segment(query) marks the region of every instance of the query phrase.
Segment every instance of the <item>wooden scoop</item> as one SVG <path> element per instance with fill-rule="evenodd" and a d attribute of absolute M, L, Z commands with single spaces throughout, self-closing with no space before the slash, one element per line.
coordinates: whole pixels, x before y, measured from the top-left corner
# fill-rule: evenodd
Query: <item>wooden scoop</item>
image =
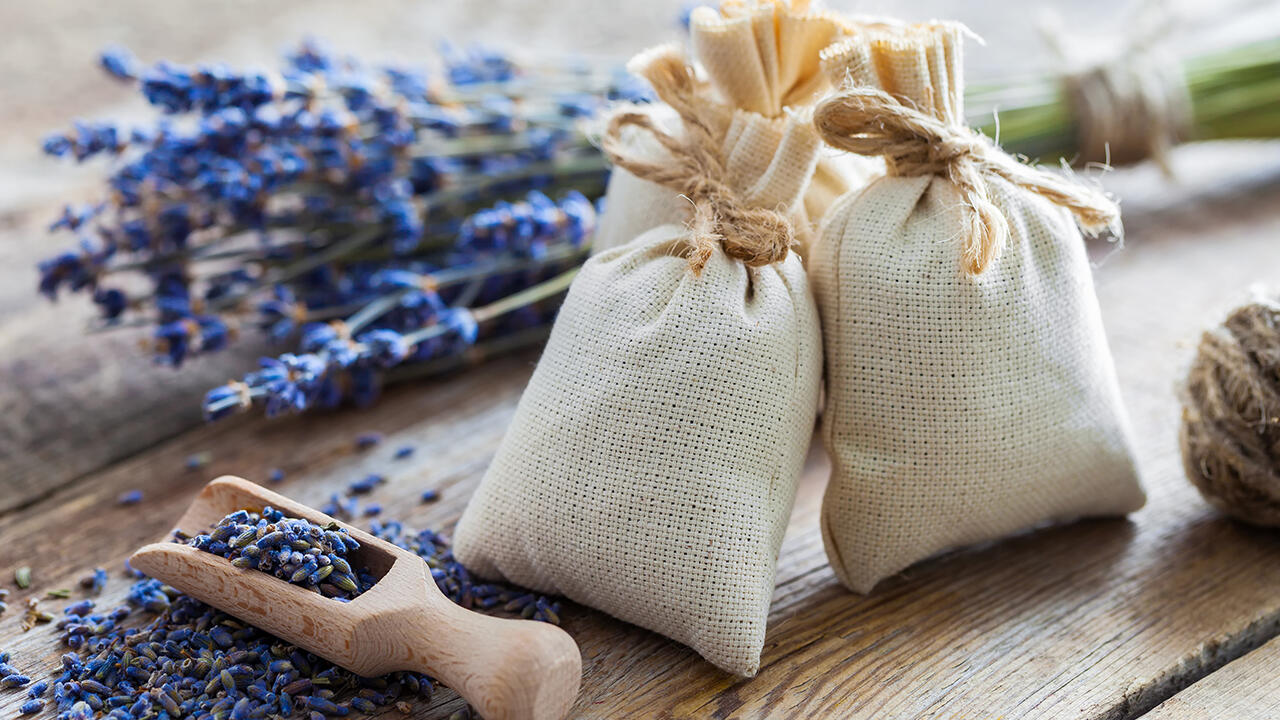
<path fill-rule="evenodd" d="M 362 546 L 351 554 L 352 567 L 366 566 L 379 579 L 375 586 L 345 604 L 258 570 L 239 570 L 226 559 L 181 543 L 163 542 L 144 546 L 130 558 L 132 567 L 210 605 L 272 633 L 362 676 L 376 676 L 399 670 L 423 672 L 453 688 L 488 720 L 558 720 L 564 717 L 577 696 L 581 674 L 581 656 L 573 639 L 560 628 L 542 622 L 496 618 L 463 609 L 442 594 L 421 557 L 338 521 Z M 206 532 L 228 514 L 241 509 L 257 511 L 269 505 L 289 515 L 323 525 L 336 520 L 241 478 L 226 476 L 210 482 L 178 522 L 177 529 L 189 535 Z"/>

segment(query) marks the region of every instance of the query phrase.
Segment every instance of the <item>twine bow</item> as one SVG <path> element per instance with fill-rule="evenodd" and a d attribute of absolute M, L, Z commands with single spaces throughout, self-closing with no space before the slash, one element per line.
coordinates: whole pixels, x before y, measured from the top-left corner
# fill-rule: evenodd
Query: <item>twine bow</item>
<path fill-rule="evenodd" d="M 679 192 L 691 202 L 694 208 L 688 241 L 692 247 L 688 257 L 689 266 L 696 274 L 702 271 L 718 245 L 727 254 L 752 267 L 764 266 L 784 260 L 795 241 L 794 227 L 785 216 L 774 210 L 748 206 L 729 184 L 717 134 L 714 130 L 707 101 L 698 97 L 698 86 L 692 70 L 674 48 L 663 48 L 641 58 L 636 71 L 651 83 L 659 97 L 676 111 L 683 123 L 685 138 L 681 140 L 658 128 L 647 114 L 636 112 L 621 112 L 612 116 L 602 141 L 602 149 L 613 163 L 638 177 Z M 655 164 L 632 156 L 621 135 L 628 125 L 649 132 L 671 156 L 670 161 Z"/>
<path fill-rule="evenodd" d="M 971 276 L 981 275 L 1000 254 L 1009 234 L 1008 220 L 991 199 L 988 178 L 994 176 L 1037 194 L 1070 211 L 1084 231 L 1092 235 L 1119 224 L 1119 208 L 1102 193 L 1071 180 L 1019 162 L 999 149 L 993 142 L 970 128 L 949 123 L 923 112 L 876 88 L 861 87 L 848 89 L 822 102 L 815 110 L 814 125 L 827 143 L 854 153 L 885 156 L 891 173 L 900 176 L 942 175 L 951 181 L 960 191 L 965 202 L 968 230 L 962 252 L 963 267 Z"/>

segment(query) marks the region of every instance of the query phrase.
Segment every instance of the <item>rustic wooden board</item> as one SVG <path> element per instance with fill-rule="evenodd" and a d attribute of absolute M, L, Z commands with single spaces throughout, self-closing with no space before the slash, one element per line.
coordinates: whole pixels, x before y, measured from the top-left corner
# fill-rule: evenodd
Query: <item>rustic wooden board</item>
<path fill-rule="evenodd" d="M 1280 634 L 1280 534 L 1240 526 L 1214 514 L 1183 480 L 1176 452 L 1177 404 L 1172 390 L 1201 327 L 1212 322 L 1256 279 L 1280 284 L 1280 188 L 1269 184 L 1238 197 L 1148 217 L 1097 271 L 1098 288 L 1126 399 L 1131 407 L 1150 504 L 1129 520 L 1093 521 L 1045 530 L 925 563 L 886 583 L 872 597 L 857 597 L 838 586 L 825 562 L 815 520 L 828 467 L 817 449 L 810 457 L 783 550 L 763 667 L 753 680 L 737 680 L 717 672 L 684 647 L 581 607 L 565 607 L 565 626 L 581 644 L 587 667 L 577 717 L 1004 717 L 1132 718 L 1142 714 L 1181 689 Z M 528 354 L 496 362 L 464 375 L 398 389 L 372 411 L 349 411 L 284 422 L 248 418 L 197 428 L 51 492 L 19 512 L 0 513 L 0 573 L 24 563 L 35 567 L 35 591 L 69 585 L 94 564 L 116 569 L 132 549 L 163 534 L 204 480 L 227 472 L 261 480 L 276 465 L 289 471 L 282 492 L 315 505 L 368 471 L 387 471 L 393 480 L 372 497 L 411 525 L 446 528 L 455 521 L 502 435 L 534 358 Z M 46 628 L 22 634 L 13 611 L 0 618 L 0 646 L 15 653 L 18 667 L 32 670 L 58 654 Z M 353 436 L 367 429 L 389 433 L 386 444 L 362 455 L 351 452 Z M 415 717 L 445 717 L 458 703 L 444 692 Z M 214 461 L 198 471 L 183 471 L 183 458 L 196 451 L 211 451 Z M 140 506 L 117 508 L 113 498 L 134 487 L 147 494 Z M 442 501 L 423 507 L 415 499 L 423 487 L 441 487 Z M 391 451 L 406 441 L 419 447 L 411 460 L 392 462 Z M 0 692 L 0 713 L 13 712 L 18 695 Z M 128 581 L 114 576 L 106 600 L 118 598 Z"/>
<path fill-rule="evenodd" d="M 1280 716 L 1280 687 L 1277 683 L 1277 674 L 1280 669 L 1280 639 L 1275 639 L 1247 655 L 1228 664 L 1221 669 L 1166 701 L 1146 716 L 1147 720 L 1200 720 L 1206 718 L 1230 718 L 1234 720 L 1270 720 Z"/>

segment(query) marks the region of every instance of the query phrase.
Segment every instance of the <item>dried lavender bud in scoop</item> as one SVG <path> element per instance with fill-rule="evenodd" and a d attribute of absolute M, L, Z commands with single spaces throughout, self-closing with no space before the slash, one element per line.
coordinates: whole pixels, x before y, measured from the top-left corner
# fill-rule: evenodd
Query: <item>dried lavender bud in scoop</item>
<path fill-rule="evenodd" d="M 240 510 L 226 516 L 207 534 L 178 539 L 201 550 L 227 558 L 237 567 L 264 571 L 289 582 L 342 601 L 348 601 L 371 587 L 377 580 L 362 568 L 358 570 L 351 566 L 348 554 L 360 547 L 359 543 L 335 523 L 322 526 L 303 519 L 288 517 L 278 510 L 267 506 L 259 513 Z"/>

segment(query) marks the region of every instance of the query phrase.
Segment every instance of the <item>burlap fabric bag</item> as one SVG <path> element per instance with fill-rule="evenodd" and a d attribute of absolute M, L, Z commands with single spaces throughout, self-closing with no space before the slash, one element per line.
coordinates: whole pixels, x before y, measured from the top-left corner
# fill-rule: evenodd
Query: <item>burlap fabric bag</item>
<path fill-rule="evenodd" d="M 822 148 L 815 169 L 790 167 L 794 155 L 777 150 L 792 124 L 786 121 L 790 113 L 807 115 L 818 98 L 832 87 L 820 67 L 820 52 L 839 38 L 873 21 L 858 22 L 830 13 L 810 10 L 806 1 L 791 2 L 743 3 L 726 1 L 718 11 L 708 7 L 697 8 L 690 16 L 690 43 L 715 97 L 730 112 L 709 113 L 708 120 L 725 140 L 724 157 L 729 179 L 738 188 L 758 188 L 761 193 L 772 183 L 789 189 L 795 184 L 791 175 L 799 169 L 809 173 L 810 181 L 803 189 L 802 202 L 791 205 L 788 215 L 793 224 L 798 244 L 796 250 L 803 257 L 826 210 L 837 197 L 884 171 L 881 160 Z M 607 202 L 592 245 L 595 252 L 617 247 L 664 223 L 683 223 L 688 217 L 688 204 L 671 188 L 637 178 L 625 168 L 615 167 L 610 177 L 607 198 L 628 198 L 627 203 Z M 660 145 L 645 135 L 628 137 L 629 152 L 635 156 L 654 162 L 664 155 Z M 635 109 L 650 114 L 667 132 L 679 135 L 681 122 L 663 105 Z"/>
<path fill-rule="evenodd" d="M 830 71 L 848 80 L 847 88 L 824 101 L 815 111 L 815 125 L 830 144 L 852 152 L 885 156 L 889 174 L 837 201 L 809 262 L 823 327 L 828 381 L 821 433 L 834 466 L 822 509 L 822 531 L 829 559 L 839 579 L 856 592 L 869 592 L 880 580 L 940 551 L 996 538 L 1047 522 L 1129 513 L 1145 503 L 1131 456 L 1130 433 L 1093 288 L 1080 227 L 1094 232 L 1118 221 L 1118 210 L 1106 197 L 1071 180 L 1018 163 L 963 123 L 960 28 L 939 23 L 845 40 L 823 54 Z"/>
<path fill-rule="evenodd" d="M 560 594 L 689 645 L 711 662 L 730 672 L 751 676 L 758 668 L 779 548 L 814 425 L 821 374 L 821 344 L 818 320 L 786 212 L 799 198 L 816 162 L 820 143 L 809 123 L 787 120 L 772 164 L 796 168 L 765 187 L 736 185 L 720 149 L 737 147 L 706 119 L 724 110 L 711 105 L 681 56 L 662 48 L 632 62 L 684 122 L 680 139 L 666 134 L 644 114 L 623 112 L 613 118 L 603 146 L 619 167 L 684 195 L 686 212 L 678 223 L 662 225 L 587 261 L 569 291 L 545 350 L 493 462 L 457 527 L 454 545 L 457 558 L 481 578 L 502 578 L 541 592 Z M 653 164 L 630 156 L 626 129 L 650 133 L 669 156 Z M 615 206 L 631 202 L 627 195 L 608 198 Z"/>

